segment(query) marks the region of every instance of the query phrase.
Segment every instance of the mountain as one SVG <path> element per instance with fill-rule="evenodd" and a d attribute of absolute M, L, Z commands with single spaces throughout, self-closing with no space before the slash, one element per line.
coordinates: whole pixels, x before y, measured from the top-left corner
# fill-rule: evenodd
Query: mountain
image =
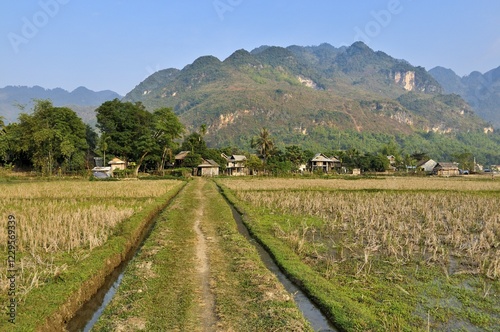
<path fill-rule="evenodd" d="M 150 110 L 161 107 L 172 107 L 189 130 L 197 130 L 203 124 L 207 125 L 206 141 L 217 146 L 231 145 L 248 148 L 248 142 L 263 127 L 269 128 L 273 136 L 284 144 L 298 144 L 309 147 L 332 146 L 332 138 L 338 137 L 340 132 L 401 135 L 432 132 L 437 133 L 483 132 L 488 125 L 475 114 L 467 103 L 458 94 L 444 95 L 442 85 L 423 68 L 392 57 L 381 51 L 374 51 L 362 42 L 357 42 L 348 47 L 336 48 L 328 44 L 304 47 L 295 45 L 287 47 L 262 46 L 251 51 L 238 50 L 222 61 L 212 56 L 202 56 L 181 70 L 171 68 L 156 72 L 138 85 L 124 97 L 125 101 L 141 102 Z"/>
<path fill-rule="evenodd" d="M 84 87 L 79 87 L 70 92 L 60 88 L 50 89 L 45 89 L 39 86 L 30 87 L 22 86 L 7 86 L 0 89 L 0 113 L 5 119 L 5 123 L 16 122 L 19 114 L 22 112 L 28 112 L 33 108 L 33 99 L 50 99 L 55 106 L 67 106 L 74 110 L 82 119 L 86 123 L 94 124 L 96 122 L 94 110 L 104 102 L 108 100 L 112 100 L 116 98 L 120 99 L 123 97 L 112 91 L 107 90 L 103 91 L 95 92 Z"/>
<path fill-rule="evenodd" d="M 453 70 L 440 67 L 436 67 L 428 71 L 441 85 L 446 93 L 454 93 L 463 97 L 471 106 L 479 116 L 486 120 L 491 122 L 495 128 L 500 128 L 500 67 L 489 71 L 484 74 L 476 71 L 467 76 L 461 77 L 457 75 Z"/>

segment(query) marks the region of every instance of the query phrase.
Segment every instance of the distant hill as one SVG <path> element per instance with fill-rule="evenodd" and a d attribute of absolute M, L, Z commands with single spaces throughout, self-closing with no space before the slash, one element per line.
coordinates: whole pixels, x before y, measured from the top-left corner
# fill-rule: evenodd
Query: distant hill
<path fill-rule="evenodd" d="M 453 70 L 440 67 L 436 67 L 428 71 L 441 85 L 446 93 L 454 93 L 463 97 L 471 106 L 479 116 L 486 120 L 491 122 L 495 128 L 500 129 L 500 67 L 489 71 L 484 74 L 476 71 L 467 76 L 461 77 L 456 74 Z"/>
<path fill-rule="evenodd" d="M 195 130 L 203 124 L 207 125 L 207 142 L 220 146 L 229 145 L 248 146 L 248 140 L 263 127 L 269 128 L 274 136 L 284 143 L 314 146 L 330 144 L 330 137 L 337 137 L 339 132 L 410 134 L 418 132 L 453 133 L 472 131 L 482 133 L 489 124 L 476 116 L 468 104 L 458 94 L 444 95 L 442 85 L 423 68 L 392 57 L 381 51 L 375 52 L 362 42 L 357 42 L 348 47 L 336 48 L 328 44 L 307 47 L 295 46 L 286 47 L 262 46 L 251 51 L 238 50 L 222 62 L 214 56 L 203 56 L 181 70 L 167 69 L 154 73 L 125 96 L 126 101 L 140 101 L 150 110 L 160 107 L 172 107 L 189 129 Z"/>
<path fill-rule="evenodd" d="M 50 99 L 55 106 L 67 106 L 73 109 L 86 123 L 93 124 L 96 122 L 94 110 L 104 102 L 108 100 L 112 100 L 116 98 L 120 99 L 123 97 L 112 91 L 107 90 L 103 91 L 95 92 L 84 87 L 79 87 L 70 92 L 60 88 L 50 89 L 45 89 L 39 86 L 30 87 L 22 86 L 7 86 L 0 89 L 0 115 L 4 116 L 7 123 L 16 122 L 19 114 L 22 112 L 29 112 L 33 108 L 33 99 Z"/>

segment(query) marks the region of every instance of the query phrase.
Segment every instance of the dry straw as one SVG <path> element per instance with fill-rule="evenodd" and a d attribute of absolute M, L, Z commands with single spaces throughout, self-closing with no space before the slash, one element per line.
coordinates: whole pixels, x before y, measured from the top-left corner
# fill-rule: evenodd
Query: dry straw
<path fill-rule="evenodd" d="M 334 269 L 332 262 L 353 258 L 359 259 L 359 273 L 369 268 L 373 256 L 401 263 L 424 260 L 429 263 L 446 266 L 447 273 L 481 273 L 493 279 L 500 278 L 500 207 L 495 183 L 436 180 L 391 180 L 343 181 L 295 181 L 279 180 L 266 182 L 262 181 L 240 182 L 226 181 L 227 185 L 235 189 L 238 198 L 257 207 L 269 209 L 274 212 L 302 217 L 311 216 L 319 218 L 324 221 L 315 226 L 300 223 L 289 227 L 275 227 L 276 235 L 286 240 L 298 253 L 302 253 L 305 247 L 313 248 L 319 246 L 331 248 L 327 254 L 315 253 L 317 260 L 322 260 L 329 269 Z M 365 187 L 376 189 L 394 189 L 390 191 L 373 191 L 357 190 Z M 285 190 L 287 181 L 291 188 L 310 188 L 295 191 Z M 311 188 L 334 188 L 343 190 L 312 190 Z M 395 191 L 396 187 L 406 191 Z M 486 194 L 480 190 L 491 190 Z M 252 191 L 252 184 L 258 189 Z M 432 187 L 432 191 L 422 191 Z"/>
<path fill-rule="evenodd" d="M 20 272 L 16 278 L 21 301 L 32 288 L 39 287 L 44 281 L 59 275 L 68 266 L 57 262 L 57 257 L 64 253 L 68 253 L 77 261 L 87 256 L 92 250 L 106 242 L 120 223 L 153 202 L 155 198 L 166 193 L 177 185 L 175 181 L 93 182 L 74 181 L 70 182 L 44 182 L 9 184 L 0 184 L 0 255 L 6 262 L 7 248 L 7 221 L 10 214 L 16 216 L 17 254 L 17 262 Z M 0 289 L 6 289 L 7 285 L 6 271 L 2 270 L 0 278 Z"/>

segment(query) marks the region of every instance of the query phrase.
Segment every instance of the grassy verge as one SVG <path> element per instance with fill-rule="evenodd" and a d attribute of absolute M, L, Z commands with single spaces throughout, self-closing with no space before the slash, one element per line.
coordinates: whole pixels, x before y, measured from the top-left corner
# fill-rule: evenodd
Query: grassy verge
<path fill-rule="evenodd" d="M 406 184 L 403 190 L 393 191 L 401 184 L 389 179 L 371 190 L 366 190 L 367 183 L 360 183 L 356 189 L 337 181 L 314 183 L 321 187 L 331 187 L 337 189 L 319 191 L 314 188 L 305 188 L 306 181 L 280 182 L 277 192 L 262 189 L 274 189 L 272 184 L 255 182 L 257 189 L 252 190 L 252 183 L 236 185 L 230 181 L 221 181 L 232 188 L 223 191 L 245 216 L 244 220 L 251 231 L 272 253 L 278 263 L 294 279 L 329 313 L 333 321 L 345 331 L 424 331 L 428 330 L 479 331 L 495 331 L 500 323 L 500 283 L 496 272 L 498 253 L 498 191 L 494 188 L 485 188 L 481 183 L 467 182 L 467 189 L 457 190 L 465 187 L 463 182 L 452 183 L 453 188 L 437 187 L 433 191 L 427 190 L 428 182 L 414 183 L 415 189 Z M 296 190 L 285 189 L 295 185 Z"/>
<path fill-rule="evenodd" d="M 47 253 L 26 243 L 20 243 L 18 247 L 26 247 L 25 251 L 19 251 L 17 279 L 18 278 L 17 291 L 25 291 L 23 298 L 18 300 L 15 324 L 10 323 L 5 319 L 0 320 L 0 331 L 50 331 L 63 330 L 67 320 L 75 313 L 78 308 L 94 294 L 104 281 L 105 277 L 119 265 L 131 248 L 138 244 L 141 234 L 150 221 L 161 211 L 182 186 L 182 182 L 177 182 L 169 191 L 162 195 L 154 198 L 141 199 L 141 209 L 115 227 L 109 237 L 103 244 L 91 249 L 84 247 L 72 250 L 61 250 Z M 31 255 L 37 259 L 36 266 L 33 273 L 26 275 L 22 269 L 28 269 L 21 260 Z M 37 221 L 24 218 L 22 223 L 18 225 L 20 233 L 26 229 L 25 223 Z M 80 207 L 93 204 L 84 198 L 75 199 Z M 33 192 L 24 191 L 20 193 L 21 200 Z M 61 195 L 75 195 L 74 192 L 62 192 Z M 31 285 L 24 285 L 25 279 L 32 280 Z M 26 206 L 18 208 L 22 211 L 28 207 Z M 48 185 L 47 189 L 58 190 Z M 46 198 L 46 202 L 50 202 L 52 198 Z M 30 198 L 25 201 L 30 203 Z"/>
<path fill-rule="evenodd" d="M 306 331 L 311 330 L 290 297 L 277 280 L 264 266 L 253 246 L 238 233 L 230 208 L 218 192 L 214 183 L 201 179 L 193 180 L 176 199 L 171 207 L 161 216 L 162 220 L 157 225 L 138 256 L 133 260 L 127 269 L 118 292 L 95 327 L 95 331 L 114 331 L 124 326 L 129 330 L 160 330 L 205 331 L 209 330 L 232 331 Z M 196 236 L 193 226 L 197 219 L 206 240 L 210 274 L 210 289 L 215 301 L 216 326 L 206 326 L 201 317 L 203 301 L 199 277 L 196 270 Z"/>
<path fill-rule="evenodd" d="M 243 216 L 243 220 L 251 233 L 271 254 L 277 263 L 288 276 L 292 280 L 302 288 L 304 292 L 329 314 L 329 319 L 337 326 L 348 331 L 355 331 L 370 330 L 376 328 L 376 316 L 370 312 L 366 312 L 361 306 L 348 295 L 345 295 L 343 291 L 331 285 L 328 281 L 320 276 L 312 269 L 301 261 L 300 257 L 289 247 L 273 235 L 271 230 L 274 224 L 273 219 L 264 220 L 262 215 L 258 215 L 250 206 L 238 200 L 227 188 L 223 187 L 224 196 L 230 201 Z M 255 218 L 259 219 L 257 222 Z"/>

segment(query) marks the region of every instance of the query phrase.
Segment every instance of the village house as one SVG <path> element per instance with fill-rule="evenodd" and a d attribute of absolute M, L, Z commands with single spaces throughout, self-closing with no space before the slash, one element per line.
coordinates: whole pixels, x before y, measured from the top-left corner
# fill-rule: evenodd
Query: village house
<path fill-rule="evenodd" d="M 113 176 L 113 171 L 116 170 L 125 170 L 126 168 L 126 162 L 117 158 L 113 158 L 110 162 L 109 160 L 108 165 L 110 166 L 106 167 L 101 166 L 103 162 L 102 158 L 99 159 L 95 158 L 95 161 L 97 165 L 91 170 L 95 178 L 108 178 Z"/>
<path fill-rule="evenodd" d="M 391 171 L 395 171 L 397 170 L 396 163 L 397 161 L 395 156 L 393 155 L 389 155 L 387 156 L 386 156 L 389 162 L 389 166 Z"/>
<path fill-rule="evenodd" d="M 126 168 L 126 162 L 117 158 L 113 158 L 112 160 L 108 162 L 108 165 L 110 165 L 111 171 L 112 172 L 117 169 L 120 170 L 125 170 Z"/>
<path fill-rule="evenodd" d="M 437 164 L 438 163 L 431 159 L 424 159 L 417 163 L 416 167 L 417 171 L 429 173 L 432 173 L 434 169 L 434 168 Z"/>
<path fill-rule="evenodd" d="M 108 178 L 112 176 L 111 167 L 107 167 L 97 166 L 91 170 L 94 177 L 99 179 Z"/>
<path fill-rule="evenodd" d="M 433 170 L 433 174 L 440 176 L 446 176 L 446 177 L 459 175 L 460 173 L 459 169 L 456 163 L 446 162 L 441 162 L 437 163 Z"/>
<path fill-rule="evenodd" d="M 94 159 L 95 167 L 91 170 L 94 177 L 97 178 L 107 178 L 111 177 L 111 167 L 107 166 L 106 167 L 103 165 L 103 161 L 104 161 L 102 157 L 94 157 Z"/>
<path fill-rule="evenodd" d="M 175 160 L 174 167 L 183 167 L 183 164 L 184 160 L 189 153 L 191 152 L 189 151 L 181 151 L 175 156 Z"/>
<path fill-rule="evenodd" d="M 389 161 L 391 167 L 392 166 L 394 167 L 396 164 L 396 157 L 393 155 L 390 155 L 386 156 Z"/>
<path fill-rule="evenodd" d="M 341 162 L 337 159 L 334 157 L 330 157 L 330 158 L 323 154 L 319 153 L 317 153 L 309 162 L 309 169 L 313 172 L 318 171 L 316 170 L 321 170 L 325 173 L 328 173 L 334 170 L 338 170 L 341 166 Z"/>
<path fill-rule="evenodd" d="M 208 159 L 203 159 L 202 163 L 197 166 L 197 176 L 208 176 L 210 177 L 219 175 L 219 166 L 214 160 Z"/>
<path fill-rule="evenodd" d="M 248 175 L 248 169 L 246 166 L 247 159 L 246 156 L 242 155 L 234 155 L 228 156 L 222 152 L 221 156 L 227 161 L 225 173 L 230 176 L 239 176 Z"/>

